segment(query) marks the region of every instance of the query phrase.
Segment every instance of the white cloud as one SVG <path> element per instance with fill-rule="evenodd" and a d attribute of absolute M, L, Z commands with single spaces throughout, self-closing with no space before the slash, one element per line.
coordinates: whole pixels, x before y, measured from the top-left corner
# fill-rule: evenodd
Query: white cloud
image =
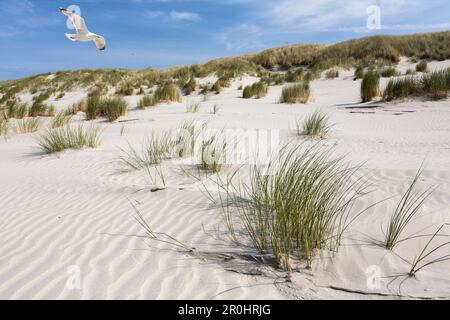
<path fill-rule="evenodd" d="M 381 29 L 386 30 L 446 30 L 450 29 L 450 23 L 441 23 L 439 24 L 412 24 L 392 25 L 382 25 Z"/>
<path fill-rule="evenodd" d="M 254 24 L 250 24 L 244 23 L 228 29 L 226 31 L 219 35 L 219 41 L 225 45 L 226 50 L 232 51 L 255 50 L 264 46 L 260 39 L 263 35 L 262 30 L 258 25 Z"/>
<path fill-rule="evenodd" d="M 158 18 L 167 19 L 165 20 L 186 21 L 190 21 L 194 22 L 200 20 L 200 15 L 196 13 L 192 12 L 186 12 L 172 11 L 168 13 L 163 11 L 145 11 L 143 15 L 147 18 L 153 19 Z"/>
<path fill-rule="evenodd" d="M 15 14 L 23 14 L 32 13 L 34 10 L 34 4 L 29 0 L 19 0 L 17 1 L 13 1 L 3 2 L 3 3 L 0 7 L 0 11 L 4 11 L 5 13 L 17 15 Z"/>
<path fill-rule="evenodd" d="M 47 11 L 43 10 L 39 11 L 39 7 L 34 5 L 33 1 L 27 0 L 20 0 L 16 1 L 0 1 L 0 17 L 2 17 L 1 23 L 8 19 L 8 25 L 15 30 L 14 32 L 6 30 L 1 32 L 4 37 L 14 33 L 15 34 L 24 32 L 25 30 L 34 31 L 47 26 L 54 25 L 60 22 L 56 17 Z"/>
<path fill-rule="evenodd" d="M 187 12 L 171 11 L 170 13 L 170 17 L 175 20 L 181 20 L 196 21 L 200 20 L 200 16 L 196 13 L 191 12 Z"/>
<path fill-rule="evenodd" d="M 147 11 L 143 13 L 146 18 L 157 18 L 162 17 L 166 14 L 164 12 L 160 11 Z"/>
<path fill-rule="evenodd" d="M 406 12 L 414 7 L 417 11 L 418 2 L 414 0 L 400 0 L 396 1 L 388 0 L 318 0 L 314 1 L 304 0 L 280 0 L 282 1 L 271 2 L 265 11 L 265 15 L 273 24 L 281 26 L 286 26 L 290 28 L 303 29 L 310 31 L 319 31 L 323 29 L 348 27 L 355 24 L 364 25 L 368 16 L 366 9 L 372 5 L 378 5 L 381 10 L 381 17 L 389 17 Z"/>
<path fill-rule="evenodd" d="M 0 25 L 0 38 L 5 37 L 11 37 L 16 35 L 20 33 L 15 29 L 13 27 L 4 25 Z"/>

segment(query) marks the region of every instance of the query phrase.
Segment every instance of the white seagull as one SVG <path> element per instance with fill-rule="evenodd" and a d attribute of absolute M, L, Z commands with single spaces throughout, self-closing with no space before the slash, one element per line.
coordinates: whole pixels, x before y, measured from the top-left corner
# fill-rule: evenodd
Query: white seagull
<path fill-rule="evenodd" d="M 77 14 L 71 12 L 61 7 L 59 10 L 65 15 L 69 18 L 75 27 L 77 34 L 65 34 L 68 39 L 72 41 L 80 41 L 84 42 L 93 41 L 95 42 L 96 46 L 99 50 L 104 51 L 106 47 L 106 42 L 103 36 L 98 35 L 89 31 L 87 27 L 83 18 Z"/>

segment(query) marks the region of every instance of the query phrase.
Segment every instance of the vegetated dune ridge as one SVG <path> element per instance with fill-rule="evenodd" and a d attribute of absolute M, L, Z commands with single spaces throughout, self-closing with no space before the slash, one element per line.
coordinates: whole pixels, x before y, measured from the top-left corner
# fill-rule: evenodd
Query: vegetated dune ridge
<path fill-rule="evenodd" d="M 0 82 L 0 92 L 8 88 L 15 92 L 26 88 L 34 90 L 50 85 L 64 91 L 79 86 L 85 87 L 99 82 L 114 85 L 118 89 L 126 89 L 131 86 L 138 88 L 142 85 L 152 86 L 173 78 L 184 84 L 190 73 L 198 77 L 204 78 L 214 73 L 226 77 L 235 76 L 245 72 L 266 75 L 268 70 L 285 69 L 301 66 L 307 66 L 315 72 L 336 66 L 346 67 L 357 66 L 382 66 L 399 63 L 401 56 L 418 59 L 426 59 L 442 61 L 450 58 L 450 50 L 448 44 L 450 40 L 450 31 L 418 34 L 399 36 L 373 36 L 343 42 L 331 45 L 302 44 L 270 49 L 258 53 L 235 57 L 217 59 L 201 64 L 190 66 L 181 66 L 160 70 L 150 68 L 137 71 L 122 69 L 62 71 L 38 75 L 23 79 Z"/>
<path fill-rule="evenodd" d="M 450 221 L 449 201 L 450 181 L 450 106 L 449 100 L 410 99 L 401 101 L 360 104 L 360 80 L 352 81 L 353 70 L 339 69 L 339 77 L 333 80 L 317 79 L 311 82 L 312 100 L 305 105 L 279 103 L 282 85 L 271 85 L 267 95 L 260 99 L 242 99 L 240 87 L 259 81 L 257 77 L 248 76 L 238 77 L 218 94 L 210 94 L 205 102 L 200 95 L 184 96 L 182 103 L 168 103 L 144 110 L 133 109 L 140 97 L 135 95 L 125 97 L 132 110 L 118 122 L 107 123 L 102 119 L 94 120 L 102 129 L 102 143 L 98 148 L 79 151 L 70 150 L 56 156 L 42 154 L 35 141 L 40 132 L 29 134 L 12 134 L 0 141 L 0 297 L 6 299 L 340 299 L 450 298 L 450 261 L 423 268 L 413 279 L 407 276 L 411 262 L 429 238 L 419 238 L 402 242 L 392 253 L 381 245 L 389 218 L 423 161 L 425 169 L 419 182 L 420 189 L 437 186 L 405 233 L 434 233 L 438 226 Z M 352 163 L 364 162 L 363 171 L 370 175 L 373 192 L 356 203 L 354 213 L 389 197 L 359 217 L 348 231 L 338 253 L 319 252 L 310 271 L 299 265 L 290 282 L 285 282 L 285 271 L 256 262 L 258 255 L 249 248 L 238 248 L 228 239 L 219 208 L 212 206 L 205 195 L 203 183 L 182 173 L 176 161 L 166 160 L 162 165 L 167 188 L 157 192 L 150 191 L 153 186 L 145 170 L 119 173 L 117 160 L 129 143 L 138 149 L 146 134 L 176 127 L 185 120 L 207 121 L 212 128 L 257 129 L 278 130 L 283 141 L 301 142 L 308 139 L 295 136 L 295 121 L 316 110 L 327 112 L 333 126 L 322 144 L 335 147 L 336 156 L 345 154 Z M 146 240 L 144 231 L 133 217 L 134 211 L 129 201 L 135 204 L 155 231 L 168 234 L 196 249 L 194 254 L 182 252 L 165 243 Z M 60 110 L 84 97 L 87 91 L 78 87 L 68 91 L 63 98 L 48 100 Z M 428 63 L 430 71 L 450 67 L 449 60 Z M 186 105 L 194 101 L 201 103 L 197 113 L 186 113 Z M 73 287 L 73 271 L 80 270 L 81 288 Z M 402 58 L 397 70 L 414 68 L 415 64 Z M 84 122 L 82 113 L 78 113 L 71 121 Z M 215 187 L 203 177 L 206 187 L 214 193 Z M 26 93 L 20 93 L 21 101 L 32 101 Z M 213 83 L 217 76 L 197 80 Z M 210 112 L 215 104 L 221 108 L 215 115 Z M 372 275 L 375 271 L 375 280 L 369 284 Z M 382 88 L 388 80 L 382 79 Z"/>

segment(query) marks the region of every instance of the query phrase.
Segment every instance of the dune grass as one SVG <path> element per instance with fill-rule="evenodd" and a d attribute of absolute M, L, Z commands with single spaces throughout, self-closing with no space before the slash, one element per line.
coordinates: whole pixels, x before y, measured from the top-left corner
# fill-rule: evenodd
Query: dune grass
<path fill-rule="evenodd" d="M 9 105 L 8 110 L 8 118 L 22 119 L 28 116 L 28 107 L 26 103 L 21 103 L 19 104 L 13 103 Z"/>
<path fill-rule="evenodd" d="M 154 106 L 155 104 L 153 98 L 153 96 L 149 95 L 144 95 L 139 101 L 137 106 L 141 109 L 145 109 L 147 107 Z"/>
<path fill-rule="evenodd" d="M 300 135 L 307 135 L 305 136 L 324 138 L 328 134 L 330 126 L 328 116 L 320 111 L 316 111 L 306 117 L 302 122 L 298 121 L 296 122 L 297 130 L 297 134 Z"/>
<path fill-rule="evenodd" d="M 116 120 L 120 117 L 126 115 L 128 111 L 128 105 L 126 101 L 122 97 L 116 96 L 117 97 L 107 98 L 102 101 L 102 114 L 104 114 L 110 123 Z"/>
<path fill-rule="evenodd" d="M 364 69 L 363 67 L 359 66 L 355 69 L 355 70 L 354 74 L 356 79 L 363 79 L 365 74 Z"/>
<path fill-rule="evenodd" d="M 71 115 L 67 115 L 66 112 L 62 111 L 61 111 L 52 119 L 52 123 L 51 121 L 50 127 L 54 129 L 57 128 L 62 127 L 70 123 L 72 117 Z"/>
<path fill-rule="evenodd" d="M 134 94 L 134 89 L 131 83 L 127 82 L 126 83 L 122 83 L 116 91 L 115 94 L 117 95 L 126 96 L 130 96 Z"/>
<path fill-rule="evenodd" d="M 170 246 L 176 249 L 176 250 L 180 250 L 184 252 L 193 253 L 196 249 L 180 241 L 174 237 L 166 233 L 157 232 L 153 230 L 143 215 L 140 211 L 135 203 L 129 200 L 130 205 L 133 207 L 135 214 L 134 218 L 141 226 L 145 232 L 145 237 L 149 240 L 160 242 Z"/>
<path fill-rule="evenodd" d="M 257 99 L 259 99 L 267 95 L 268 91 L 268 87 L 261 81 L 253 84 L 249 86 L 246 86 L 243 91 L 243 99 L 247 99 L 255 97 Z"/>
<path fill-rule="evenodd" d="M 419 62 L 416 66 L 416 72 L 427 72 L 428 68 L 428 66 L 427 61 L 423 60 Z"/>
<path fill-rule="evenodd" d="M 7 118 L 1 113 L 0 114 L 0 136 L 7 136 L 7 135 L 9 131 L 9 122 Z"/>
<path fill-rule="evenodd" d="M 222 90 L 224 87 L 224 83 L 219 78 L 213 85 L 211 88 L 211 91 L 213 91 L 217 94 L 220 94 Z"/>
<path fill-rule="evenodd" d="M 33 98 L 33 104 L 41 104 L 45 101 L 49 99 L 52 93 L 52 91 L 51 90 L 47 90 L 34 97 Z"/>
<path fill-rule="evenodd" d="M 303 78 L 303 81 L 307 83 L 311 82 L 313 80 L 318 78 L 319 76 L 317 70 L 308 70 L 310 71 L 306 72 Z"/>
<path fill-rule="evenodd" d="M 430 238 L 419 254 L 413 261 L 409 273 L 410 276 L 415 276 L 416 273 L 424 268 L 429 266 L 435 264 L 450 260 L 450 254 L 444 253 L 437 255 L 435 254 L 442 251 L 442 249 L 447 248 L 450 244 L 450 240 L 438 245 L 432 246 L 431 245 L 436 238 L 442 236 L 446 237 L 450 237 L 450 234 L 441 234 L 442 229 L 450 226 L 450 223 L 443 223 L 437 230 Z"/>
<path fill-rule="evenodd" d="M 145 139 L 139 149 L 129 144 L 126 149 L 121 149 L 122 154 L 119 158 L 119 164 L 122 172 L 144 169 L 158 165 L 165 159 L 190 157 L 196 155 L 199 164 L 203 165 L 206 170 L 214 171 L 219 168 L 219 164 L 214 162 L 208 162 L 210 155 L 218 145 L 214 140 L 208 141 L 204 144 L 196 146 L 196 141 L 204 131 L 206 127 L 206 123 L 200 125 L 196 125 L 195 121 L 186 121 L 174 129 L 170 129 L 157 133 L 153 133 Z"/>
<path fill-rule="evenodd" d="M 433 191 L 433 189 L 429 188 L 422 192 L 416 192 L 415 189 L 422 173 L 422 168 L 420 168 L 416 174 L 413 180 L 402 197 L 390 219 L 385 238 L 385 247 L 391 251 L 398 243 L 409 238 L 400 239 L 400 238 L 412 220 L 418 213 L 423 204 Z"/>
<path fill-rule="evenodd" d="M 22 134 L 25 133 L 32 133 L 37 131 L 40 129 L 41 125 L 39 118 L 25 118 L 18 121 L 17 120 L 17 124 L 16 128 L 17 132 Z"/>
<path fill-rule="evenodd" d="M 142 144 L 139 149 L 129 144 L 127 148 L 122 150 L 122 154 L 119 158 L 119 163 L 121 170 L 125 172 L 135 170 L 146 169 L 162 163 L 163 159 L 193 157 L 193 160 L 199 169 L 211 173 L 216 173 L 220 171 L 224 162 L 226 147 L 226 142 L 223 138 L 222 132 L 215 132 L 209 135 L 205 134 L 206 124 L 196 126 L 194 122 L 184 122 L 174 130 L 168 130 L 151 134 Z"/>
<path fill-rule="evenodd" d="M 144 169 L 154 165 L 160 164 L 164 158 L 170 156 L 173 145 L 171 138 L 170 132 L 164 132 L 157 134 L 153 133 L 148 137 L 146 139 L 139 150 L 129 144 L 127 149 L 121 149 L 123 153 L 119 158 L 119 163 L 121 167 L 122 171 L 128 171 Z"/>
<path fill-rule="evenodd" d="M 95 120 L 97 117 L 102 116 L 106 117 L 109 122 L 112 122 L 116 120 L 121 116 L 127 115 L 128 109 L 128 105 L 124 98 L 120 96 L 109 97 L 105 97 L 101 96 L 97 91 L 93 93 L 88 95 L 85 112 L 86 114 L 86 120 Z"/>
<path fill-rule="evenodd" d="M 83 111 L 81 112 L 86 112 L 87 106 L 87 100 L 84 99 L 72 104 L 65 112 L 68 115 L 76 115 L 78 112 Z"/>
<path fill-rule="evenodd" d="M 299 103 L 306 104 L 310 97 L 310 87 L 309 83 L 305 82 L 300 82 L 302 83 L 297 83 L 293 85 L 289 85 L 284 87 L 283 86 L 282 93 L 280 100 L 281 103 L 292 103 L 290 104 Z"/>
<path fill-rule="evenodd" d="M 196 90 L 197 83 L 196 82 L 195 77 L 192 76 L 188 82 L 183 86 L 184 92 L 185 90 L 186 95 L 189 95 Z"/>
<path fill-rule="evenodd" d="M 339 77 L 339 72 L 338 70 L 330 69 L 332 70 L 328 70 L 325 74 L 325 78 L 328 79 L 334 79 Z"/>
<path fill-rule="evenodd" d="M 97 92 L 95 92 L 88 95 L 86 103 L 86 107 L 85 111 L 86 115 L 86 120 L 94 120 L 101 115 L 102 103 L 102 99 L 101 95 Z"/>
<path fill-rule="evenodd" d="M 262 78 L 262 82 L 263 81 L 268 85 L 280 85 L 284 84 L 287 80 L 286 77 L 288 77 L 284 74 L 280 73 L 269 73 L 268 75 Z"/>
<path fill-rule="evenodd" d="M 158 88 L 155 92 L 153 97 L 154 101 L 155 104 L 159 103 L 180 102 L 182 101 L 181 93 L 179 88 L 175 85 L 170 83 L 168 83 L 158 87 Z"/>
<path fill-rule="evenodd" d="M 383 93 L 383 99 L 386 101 L 390 101 L 396 99 L 403 99 L 411 95 L 419 93 L 420 89 L 420 84 L 415 77 L 411 76 L 407 77 L 392 79 L 389 80 Z"/>
<path fill-rule="evenodd" d="M 261 253 L 272 253 L 279 265 L 291 275 L 291 259 L 307 261 L 307 266 L 311 266 L 315 253 L 319 250 L 338 250 L 344 233 L 352 223 L 364 210 L 356 213 L 351 210 L 355 201 L 366 193 L 366 179 L 358 175 L 358 167 L 352 167 L 342 158 L 331 158 L 332 150 L 315 145 L 310 147 L 301 146 L 290 148 L 284 147 L 281 151 L 279 157 L 274 158 L 267 167 L 254 166 L 251 171 L 249 183 L 244 182 L 234 173 L 224 181 L 218 181 L 220 202 L 222 205 L 225 223 L 232 238 L 238 244 L 251 246 Z"/>
<path fill-rule="evenodd" d="M 373 71 L 370 71 L 365 74 L 361 84 L 361 98 L 363 102 L 367 102 L 372 100 L 380 94 L 380 90 L 379 86 L 380 78 L 379 74 Z"/>
<path fill-rule="evenodd" d="M 186 105 L 186 112 L 189 113 L 198 113 L 200 109 L 200 103 L 196 102 L 191 102 Z"/>
<path fill-rule="evenodd" d="M 175 84 L 169 83 L 165 83 L 157 88 L 153 95 L 146 95 L 139 100 L 138 104 L 138 108 L 143 109 L 147 107 L 155 106 L 159 103 L 180 102 L 182 101 L 181 93 L 179 88 Z"/>
<path fill-rule="evenodd" d="M 214 83 L 210 91 L 214 91 L 217 95 L 218 94 L 225 88 L 226 88 L 230 87 L 231 83 L 232 80 L 236 77 L 238 73 L 232 70 L 222 70 L 219 75 L 219 76 L 218 80 Z"/>
<path fill-rule="evenodd" d="M 61 152 L 68 149 L 96 148 L 100 143 L 100 139 L 101 133 L 98 127 L 92 126 L 87 128 L 81 124 L 76 125 L 69 125 L 59 128 L 47 130 L 45 133 L 40 135 L 37 140 L 38 145 L 41 150 L 48 154 Z"/>
<path fill-rule="evenodd" d="M 399 74 L 395 68 L 386 68 L 381 71 L 381 76 L 385 78 L 388 78 L 398 76 Z"/>
<path fill-rule="evenodd" d="M 198 137 L 206 125 L 201 126 L 197 128 L 194 121 L 186 121 L 178 126 L 172 139 L 172 154 L 178 158 L 182 158 L 186 157 L 193 156 L 195 151 L 195 142 Z"/>
<path fill-rule="evenodd" d="M 9 102 L 5 105 L 7 106 L 0 106 L 0 112 L 2 112 L 2 117 L 4 112 L 5 113 L 5 117 L 8 118 L 15 118 L 17 110 L 17 105 L 16 101 L 7 101 Z"/>
<path fill-rule="evenodd" d="M 50 105 L 48 106 L 47 107 L 46 112 L 46 116 L 49 117 L 54 117 L 56 113 L 56 107 L 54 105 Z"/>
<path fill-rule="evenodd" d="M 448 96 L 448 90 L 450 90 L 450 68 L 446 68 L 448 69 L 438 71 L 434 71 L 428 74 L 424 74 L 420 80 L 423 91 L 431 95 L 435 100 L 446 99 Z"/>
<path fill-rule="evenodd" d="M 218 106 L 220 105 L 214 104 L 213 109 L 212 107 L 211 112 L 212 114 L 216 114 L 222 109 Z"/>
<path fill-rule="evenodd" d="M 28 116 L 29 110 L 28 105 L 25 103 L 21 103 L 17 108 L 17 109 L 14 116 L 17 119 L 22 119 Z"/>
<path fill-rule="evenodd" d="M 290 69 L 286 74 L 284 80 L 287 82 L 295 83 L 296 82 L 301 82 L 303 79 L 305 75 L 305 71 L 304 68 L 301 67 L 297 69 L 292 71 Z M 278 80 L 277 78 L 276 80 Z"/>
<path fill-rule="evenodd" d="M 246 86 L 243 90 L 243 95 L 241 96 L 245 99 L 249 99 L 253 97 L 253 90 L 251 84 L 250 86 Z"/>
<path fill-rule="evenodd" d="M 30 109 L 29 110 L 29 116 L 32 117 L 50 117 L 54 116 L 55 112 L 55 107 L 52 105 L 48 106 L 44 104 L 40 103 L 33 103 Z"/>
<path fill-rule="evenodd" d="M 384 100 L 388 101 L 396 99 L 403 99 L 415 95 L 430 95 L 434 100 L 446 99 L 448 96 L 448 90 L 450 90 L 450 68 L 445 69 L 424 74 L 419 77 L 409 76 L 396 79 L 390 79 L 384 91 L 383 96 Z"/>
<path fill-rule="evenodd" d="M 226 159 L 225 158 L 227 145 L 224 137 L 223 132 L 214 132 L 216 133 L 206 136 L 202 137 L 201 145 L 201 149 L 199 153 L 198 166 L 201 170 L 212 173 L 216 173 L 220 172 L 223 165 Z"/>
<path fill-rule="evenodd" d="M 200 88 L 200 94 L 205 95 L 209 94 L 207 93 L 212 89 L 207 85 L 201 85 Z"/>

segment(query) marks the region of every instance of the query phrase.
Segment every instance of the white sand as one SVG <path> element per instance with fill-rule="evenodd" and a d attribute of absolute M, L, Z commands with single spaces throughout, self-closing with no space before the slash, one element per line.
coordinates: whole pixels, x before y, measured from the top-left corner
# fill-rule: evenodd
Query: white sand
<path fill-rule="evenodd" d="M 424 159 L 426 165 L 419 187 L 438 186 L 422 209 L 421 214 L 407 231 L 407 235 L 426 228 L 425 233 L 433 231 L 444 222 L 450 222 L 450 101 L 407 101 L 387 104 L 377 103 L 358 105 L 360 81 L 352 81 L 343 72 L 339 79 L 314 81 L 312 85 L 313 101 L 307 105 L 287 105 L 278 103 L 282 86 L 271 87 L 268 96 L 259 100 L 239 98 L 238 83 L 203 102 L 199 114 L 185 113 L 186 104 L 163 105 L 142 111 L 132 110 L 126 119 L 132 121 L 110 124 L 99 121 L 104 130 L 101 147 L 94 149 L 65 152 L 58 157 L 41 155 L 34 140 L 37 134 L 14 135 L 0 141 L 0 299 L 272 299 L 327 298 L 364 299 L 393 298 L 399 293 L 408 298 L 450 298 L 450 261 L 430 266 L 418 273 L 416 278 L 408 278 L 409 264 L 426 240 L 422 238 L 404 242 L 392 253 L 379 246 L 388 217 Z M 357 205 L 356 211 L 388 197 L 394 198 L 378 205 L 358 219 L 346 235 L 344 243 L 337 254 L 322 253 L 313 264 L 313 270 L 295 272 L 292 284 L 283 281 L 281 272 L 235 259 L 226 263 L 214 259 L 217 254 L 237 251 L 224 235 L 219 210 L 211 209 L 208 200 L 199 189 L 200 184 L 179 174 L 174 164 L 167 164 L 165 171 L 168 189 L 151 194 L 145 172 L 117 173 L 115 162 L 128 141 L 138 146 L 146 133 L 163 128 L 172 127 L 187 119 L 209 120 L 210 126 L 220 128 L 278 129 L 284 137 L 301 140 L 294 132 L 294 120 L 316 109 L 325 110 L 334 124 L 329 137 L 324 143 L 335 146 L 338 153 L 348 153 L 349 160 L 356 162 L 367 161 L 363 169 L 371 172 L 375 191 Z M 144 241 L 142 229 L 132 216 L 133 212 L 127 198 L 140 201 L 139 208 L 156 231 L 167 233 L 194 246 L 209 257 L 204 259 L 178 252 L 163 244 Z M 82 287 L 76 291 L 65 283 L 73 276 L 71 266 L 79 266 Z M 367 287 L 367 275 L 374 270 L 380 272 L 379 286 Z M 78 96 L 69 93 L 60 101 L 61 105 L 77 100 Z M 215 115 L 209 113 L 215 103 L 222 109 Z M 139 97 L 130 97 L 128 102 L 135 103 Z M 433 65 L 448 66 L 447 62 Z M 200 97 L 186 99 L 201 101 Z M 246 84 L 255 80 L 243 79 Z M 124 125 L 124 136 L 119 134 Z M 448 246 L 443 254 L 450 253 Z"/>

